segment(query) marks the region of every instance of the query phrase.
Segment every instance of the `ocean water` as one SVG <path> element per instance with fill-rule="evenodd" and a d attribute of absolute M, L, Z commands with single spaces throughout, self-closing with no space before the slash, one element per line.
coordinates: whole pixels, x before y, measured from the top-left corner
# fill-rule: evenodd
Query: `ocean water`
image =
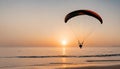
<path fill-rule="evenodd" d="M 78 67 L 87 66 L 95 66 L 112 65 L 116 65 L 120 64 L 120 47 L 109 47 L 105 46 L 107 47 L 84 47 L 81 49 L 78 47 L 0 47 L 0 69 L 56 69 L 69 67 L 73 67 L 80 66 Z"/>

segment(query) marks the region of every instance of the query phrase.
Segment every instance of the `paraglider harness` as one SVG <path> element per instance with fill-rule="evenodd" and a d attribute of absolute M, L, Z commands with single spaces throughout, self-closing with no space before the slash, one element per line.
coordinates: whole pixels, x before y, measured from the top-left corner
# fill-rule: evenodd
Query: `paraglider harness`
<path fill-rule="evenodd" d="M 79 47 L 82 48 L 84 41 L 81 43 L 80 43 L 79 39 L 78 41 Z"/>

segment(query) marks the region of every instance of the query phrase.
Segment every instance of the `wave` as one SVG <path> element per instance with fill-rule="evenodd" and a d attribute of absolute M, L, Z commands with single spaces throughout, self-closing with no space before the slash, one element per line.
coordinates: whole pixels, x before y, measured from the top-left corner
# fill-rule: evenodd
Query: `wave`
<path fill-rule="evenodd" d="M 54 66 L 59 65 L 64 65 L 62 64 L 69 65 L 77 65 L 79 63 L 62 63 L 64 62 L 60 63 L 55 62 L 53 63 L 48 63 L 44 64 L 40 63 L 42 64 L 37 64 L 25 65 L 17 65 L 5 66 L 0 66 L 0 68 L 12 68 L 19 67 L 23 67 L 36 66 L 52 66 L 56 65 Z"/>
<path fill-rule="evenodd" d="M 88 60 L 85 62 L 120 62 L 120 60 Z"/>
<path fill-rule="evenodd" d="M 71 62 L 72 63 L 66 62 L 50 62 L 52 63 L 47 63 L 43 64 L 43 63 L 36 64 L 22 65 L 14 65 L 4 66 L 0 66 L 0 68 L 10 68 L 23 67 L 36 66 L 50 66 L 63 65 L 79 65 L 80 64 L 80 65 L 84 63 L 75 63 Z M 86 60 L 86 62 L 112 62 L 110 61 L 114 62 L 112 61 L 116 62 L 120 62 L 120 60 Z M 58 69 L 59 69 L 59 68 L 58 67 Z M 60 67 L 60 69 L 61 69 L 61 68 Z M 62 69 L 63 69 L 63 68 L 62 67 Z M 70 69 L 71 69 L 71 68 L 70 67 Z"/>
<path fill-rule="evenodd" d="M 0 57 L 1 58 L 76 58 L 89 57 L 107 57 L 120 56 L 120 54 L 102 54 L 100 55 L 86 55 L 80 56 L 68 55 L 61 55 L 49 56 L 16 56 L 4 57 Z"/>

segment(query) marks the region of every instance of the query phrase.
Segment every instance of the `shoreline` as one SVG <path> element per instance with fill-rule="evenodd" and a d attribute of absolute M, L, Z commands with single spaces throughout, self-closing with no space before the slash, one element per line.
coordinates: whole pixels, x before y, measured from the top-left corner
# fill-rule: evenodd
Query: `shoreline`
<path fill-rule="evenodd" d="M 120 69 L 120 65 L 110 65 L 106 66 L 90 66 L 80 67 L 82 66 L 74 67 L 70 67 L 58 68 L 56 69 Z"/>

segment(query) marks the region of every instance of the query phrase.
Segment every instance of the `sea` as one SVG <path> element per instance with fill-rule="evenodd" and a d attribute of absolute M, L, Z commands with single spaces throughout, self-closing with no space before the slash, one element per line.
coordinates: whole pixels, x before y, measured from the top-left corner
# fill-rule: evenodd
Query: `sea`
<path fill-rule="evenodd" d="M 75 67 L 94 66 L 98 66 L 115 65 L 120 65 L 120 47 L 118 46 L 100 46 L 88 47 L 86 46 L 81 49 L 78 47 L 0 47 L 0 69 L 63 69 L 69 67 Z"/>

